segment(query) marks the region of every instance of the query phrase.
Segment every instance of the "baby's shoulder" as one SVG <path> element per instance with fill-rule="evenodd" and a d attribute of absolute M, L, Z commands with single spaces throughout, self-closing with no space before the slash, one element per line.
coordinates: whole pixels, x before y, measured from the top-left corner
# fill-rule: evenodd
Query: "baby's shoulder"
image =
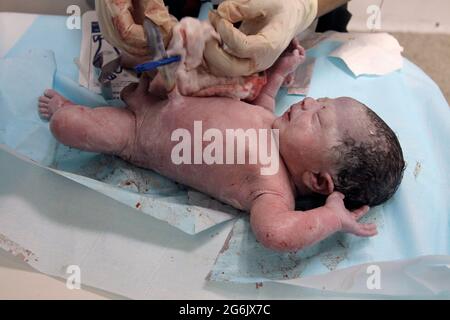
<path fill-rule="evenodd" d="M 252 183 L 252 188 L 251 197 L 253 201 L 260 197 L 265 195 L 269 195 L 274 200 L 279 199 L 277 200 L 284 203 L 290 207 L 295 205 L 295 201 L 296 193 L 295 186 L 291 180 L 284 165 L 280 165 L 279 171 L 273 175 L 258 175 L 255 179 L 254 183 Z"/>

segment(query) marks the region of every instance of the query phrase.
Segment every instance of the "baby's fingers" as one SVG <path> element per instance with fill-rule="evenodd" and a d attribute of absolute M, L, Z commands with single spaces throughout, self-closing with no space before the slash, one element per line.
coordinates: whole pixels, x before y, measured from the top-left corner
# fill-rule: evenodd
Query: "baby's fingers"
<path fill-rule="evenodd" d="M 370 207 L 366 205 L 367 206 L 363 206 L 353 211 L 352 210 L 352 215 L 355 220 L 357 221 L 367 213 L 369 212 L 370 208 Z"/>
<path fill-rule="evenodd" d="M 370 223 L 372 224 L 358 224 L 356 228 L 352 233 L 358 236 L 363 237 L 369 237 L 374 236 L 378 233 L 376 224 Z"/>

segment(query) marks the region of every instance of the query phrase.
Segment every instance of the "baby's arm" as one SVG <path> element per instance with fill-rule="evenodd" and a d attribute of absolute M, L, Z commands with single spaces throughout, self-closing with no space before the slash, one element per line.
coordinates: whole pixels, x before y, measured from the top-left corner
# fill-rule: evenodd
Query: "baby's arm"
<path fill-rule="evenodd" d="M 283 53 L 272 67 L 267 70 L 267 83 L 257 98 L 250 103 L 258 105 L 272 112 L 273 112 L 276 104 L 275 98 L 279 90 L 288 77 L 292 76 L 292 74 L 305 59 L 305 51 L 299 44 L 297 40 L 293 40 L 287 50 Z"/>
<path fill-rule="evenodd" d="M 365 206 L 351 212 L 346 209 L 343 202 L 344 197 L 341 193 L 334 192 L 329 196 L 325 205 L 321 207 L 303 212 L 295 211 L 286 204 L 281 196 L 269 194 L 265 194 L 257 198 L 254 202 L 251 211 L 251 225 L 258 241 L 266 247 L 280 251 L 294 251 L 301 250 L 314 244 L 328 237 L 338 231 L 348 232 L 360 236 L 367 237 L 377 235 L 376 224 L 362 224 L 357 222 L 362 216 L 368 212 L 369 208 Z"/>

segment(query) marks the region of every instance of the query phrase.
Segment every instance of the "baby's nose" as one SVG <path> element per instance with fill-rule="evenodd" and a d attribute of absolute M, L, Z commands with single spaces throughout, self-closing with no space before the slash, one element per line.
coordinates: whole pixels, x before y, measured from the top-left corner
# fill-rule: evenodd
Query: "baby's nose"
<path fill-rule="evenodd" d="M 301 105 L 303 110 L 308 110 L 315 107 L 316 105 L 317 104 L 315 99 L 308 97 L 303 100 Z"/>

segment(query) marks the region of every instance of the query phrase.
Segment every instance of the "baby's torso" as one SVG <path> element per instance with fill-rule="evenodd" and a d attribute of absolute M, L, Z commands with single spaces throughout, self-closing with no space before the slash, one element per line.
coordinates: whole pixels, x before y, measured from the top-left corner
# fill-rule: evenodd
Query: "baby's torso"
<path fill-rule="evenodd" d="M 283 196 L 289 204 L 294 202 L 294 190 L 286 168 L 276 148 L 275 136 L 271 129 L 275 116 L 263 108 L 227 98 L 183 98 L 177 101 L 164 101 L 145 110 L 145 116 L 138 117 L 138 124 L 141 123 L 137 131 L 136 151 L 131 161 L 140 166 L 152 169 L 167 177 L 201 191 L 240 209 L 249 210 L 254 199 L 265 193 L 275 193 Z"/>

